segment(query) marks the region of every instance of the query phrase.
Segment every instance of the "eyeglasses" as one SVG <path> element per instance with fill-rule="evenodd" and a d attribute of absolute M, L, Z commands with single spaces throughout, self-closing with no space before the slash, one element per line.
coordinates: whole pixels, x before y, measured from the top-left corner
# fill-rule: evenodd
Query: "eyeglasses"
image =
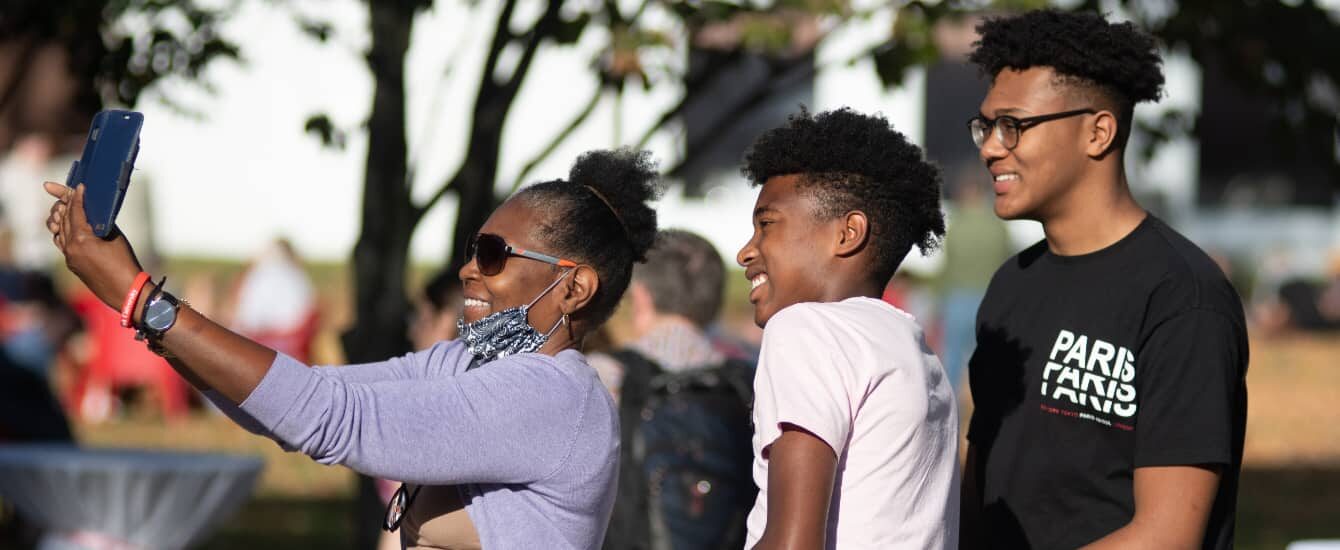
<path fill-rule="evenodd" d="M 487 276 L 494 276 L 501 272 L 504 267 L 509 256 L 514 255 L 536 260 L 562 267 L 570 268 L 578 266 L 573 261 L 523 249 L 509 245 L 501 236 L 485 233 L 480 233 L 470 240 L 466 253 L 466 262 L 474 258 L 481 273 Z"/>
<path fill-rule="evenodd" d="M 383 529 L 390 532 L 394 532 L 398 529 L 402 522 L 405 514 L 422 488 L 422 485 L 415 487 L 412 493 L 408 492 L 407 488 L 407 484 L 402 483 L 388 502 L 383 523 Z"/>
<path fill-rule="evenodd" d="M 968 125 L 973 142 L 979 149 L 984 146 L 988 135 L 994 130 L 995 139 L 1007 150 L 1013 150 L 1017 145 L 1023 131 L 1036 125 L 1045 122 L 1085 114 L 1096 114 L 1095 110 L 1087 108 L 1023 118 L 1019 118 L 1007 115 L 992 119 L 981 115 L 975 116 L 968 121 Z"/>

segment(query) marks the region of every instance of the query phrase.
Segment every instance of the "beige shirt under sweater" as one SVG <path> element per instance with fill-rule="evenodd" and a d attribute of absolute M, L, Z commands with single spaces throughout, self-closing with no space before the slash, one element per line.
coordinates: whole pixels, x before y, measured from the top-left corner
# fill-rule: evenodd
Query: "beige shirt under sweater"
<path fill-rule="evenodd" d="M 405 548 L 411 550 L 481 550 L 481 545 L 479 536 L 467 512 L 458 486 L 424 486 L 406 511 L 401 527 L 401 541 Z"/>

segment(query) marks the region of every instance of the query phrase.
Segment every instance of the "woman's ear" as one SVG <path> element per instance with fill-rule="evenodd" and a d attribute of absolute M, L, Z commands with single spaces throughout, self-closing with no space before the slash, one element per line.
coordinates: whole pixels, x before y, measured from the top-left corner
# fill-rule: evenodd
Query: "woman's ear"
<path fill-rule="evenodd" d="M 869 236 L 869 226 L 868 219 L 862 211 L 851 211 L 843 216 L 838 227 L 841 233 L 837 236 L 834 254 L 838 256 L 851 256 L 864 248 Z"/>
<path fill-rule="evenodd" d="M 562 313 L 570 315 L 588 305 L 594 297 L 600 285 L 599 277 L 594 268 L 588 265 L 583 264 L 575 267 L 567 283 L 563 285 L 564 291 L 560 305 Z"/>

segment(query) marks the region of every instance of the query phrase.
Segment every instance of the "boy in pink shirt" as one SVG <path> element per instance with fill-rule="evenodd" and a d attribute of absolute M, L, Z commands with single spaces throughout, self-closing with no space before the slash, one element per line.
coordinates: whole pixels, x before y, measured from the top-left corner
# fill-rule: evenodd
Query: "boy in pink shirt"
<path fill-rule="evenodd" d="M 743 173 L 761 189 L 753 215 L 754 234 L 736 257 L 753 286 L 749 297 L 764 333 L 755 386 L 754 478 L 761 490 L 748 520 L 748 547 L 762 549 L 791 548 L 956 548 L 958 527 L 958 420 L 955 397 L 940 362 L 926 346 L 921 329 L 912 317 L 878 298 L 912 245 L 928 252 L 944 233 L 938 169 L 883 119 L 844 109 L 812 115 L 804 111 L 759 138 L 746 156 Z"/>

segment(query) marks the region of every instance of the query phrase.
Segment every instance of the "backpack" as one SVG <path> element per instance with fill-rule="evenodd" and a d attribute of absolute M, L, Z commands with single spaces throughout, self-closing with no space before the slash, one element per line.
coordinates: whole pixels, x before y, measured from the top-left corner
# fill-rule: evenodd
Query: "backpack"
<path fill-rule="evenodd" d="M 621 438 L 619 486 L 612 518 L 604 545 L 604 550 L 673 550 L 742 548 L 745 542 L 747 517 L 758 492 L 752 478 L 752 429 L 751 420 L 753 364 L 731 359 L 717 366 L 681 372 L 665 372 L 649 359 L 629 349 L 611 354 L 625 367 L 620 404 Z"/>

